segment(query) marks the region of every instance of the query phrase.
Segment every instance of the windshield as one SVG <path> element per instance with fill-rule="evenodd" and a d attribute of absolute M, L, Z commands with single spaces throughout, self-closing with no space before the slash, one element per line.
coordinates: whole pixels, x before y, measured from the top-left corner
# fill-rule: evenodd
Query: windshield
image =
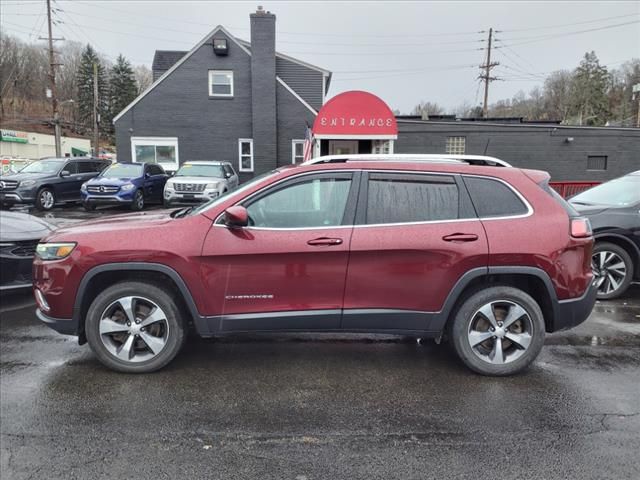
<path fill-rule="evenodd" d="M 619 206 L 625 206 L 640 203 L 640 176 L 626 176 L 605 183 L 590 189 L 571 198 L 570 202 L 575 204 L 590 205 Z"/>
<path fill-rule="evenodd" d="M 43 160 L 39 161 L 35 161 L 29 164 L 19 171 L 22 173 L 57 173 L 64 164 L 65 164 L 66 160 Z"/>
<path fill-rule="evenodd" d="M 142 170 L 143 166 L 139 164 L 132 164 L 116 163 L 107 168 L 101 175 L 102 177 L 111 178 L 129 178 L 138 177 L 142 176 Z"/>
<path fill-rule="evenodd" d="M 184 164 L 176 173 L 174 176 L 194 176 L 209 177 L 224 178 L 224 171 L 222 165 L 206 165 Z"/>
<path fill-rule="evenodd" d="M 216 198 L 197 207 L 190 211 L 190 214 L 197 214 L 205 211 L 210 208 L 215 206 L 224 201 L 230 196 L 242 193 L 250 189 L 258 183 L 271 176 L 279 174 L 280 170 L 273 170 L 257 176 L 237 189 L 229 191 Z"/>

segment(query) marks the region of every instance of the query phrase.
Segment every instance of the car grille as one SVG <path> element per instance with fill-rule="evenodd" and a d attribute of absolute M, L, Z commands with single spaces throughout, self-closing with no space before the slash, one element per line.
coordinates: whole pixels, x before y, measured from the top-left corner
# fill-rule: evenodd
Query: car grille
<path fill-rule="evenodd" d="M 116 186 L 88 186 L 86 190 L 90 193 L 103 194 L 111 194 L 115 193 L 119 191 L 120 187 Z"/>
<path fill-rule="evenodd" d="M 202 183 L 203 184 L 189 183 L 174 183 L 174 189 L 179 192 L 202 192 L 206 189 L 206 184 Z"/>
<path fill-rule="evenodd" d="M 33 257 L 35 253 L 38 242 L 37 240 L 29 240 L 27 241 L 21 241 L 13 242 L 9 244 L 5 244 L 0 250 L 0 251 L 3 256 L 26 257 Z"/>
<path fill-rule="evenodd" d="M 18 185 L 18 181 L 10 180 L 4 180 L 0 179 L 0 191 L 4 191 L 11 190 L 15 189 Z"/>

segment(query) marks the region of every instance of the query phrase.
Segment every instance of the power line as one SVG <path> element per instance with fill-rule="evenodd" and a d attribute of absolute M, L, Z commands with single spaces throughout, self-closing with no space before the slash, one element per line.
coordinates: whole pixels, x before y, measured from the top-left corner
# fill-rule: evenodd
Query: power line
<path fill-rule="evenodd" d="M 517 29 L 513 29 L 503 30 L 501 31 L 509 33 L 514 32 L 531 31 L 547 29 L 560 28 L 564 27 L 581 25 L 585 24 L 594 23 L 616 19 L 627 18 L 631 16 L 637 15 L 639 13 L 636 12 L 625 15 L 622 15 L 602 18 L 584 21 L 564 24 L 560 24 L 545 26 L 523 28 Z"/>

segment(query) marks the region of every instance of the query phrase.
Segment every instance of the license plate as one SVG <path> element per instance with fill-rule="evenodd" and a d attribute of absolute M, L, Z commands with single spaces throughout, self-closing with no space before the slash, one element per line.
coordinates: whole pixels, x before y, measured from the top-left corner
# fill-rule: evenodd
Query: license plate
<path fill-rule="evenodd" d="M 193 194 L 185 194 L 184 193 L 183 198 L 187 199 L 191 199 L 195 198 L 195 195 Z"/>

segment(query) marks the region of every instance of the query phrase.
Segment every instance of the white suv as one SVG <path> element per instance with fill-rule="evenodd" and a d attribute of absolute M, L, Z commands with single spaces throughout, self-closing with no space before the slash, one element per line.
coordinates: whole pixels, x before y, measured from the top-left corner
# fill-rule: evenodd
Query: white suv
<path fill-rule="evenodd" d="M 209 161 L 191 161 L 183 164 L 167 182 L 164 189 L 164 206 L 169 207 L 174 204 L 185 203 L 200 203 L 214 199 L 226 192 L 234 189 L 238 186 L 239 180 L 238 176 L 229 162 Z"/>

